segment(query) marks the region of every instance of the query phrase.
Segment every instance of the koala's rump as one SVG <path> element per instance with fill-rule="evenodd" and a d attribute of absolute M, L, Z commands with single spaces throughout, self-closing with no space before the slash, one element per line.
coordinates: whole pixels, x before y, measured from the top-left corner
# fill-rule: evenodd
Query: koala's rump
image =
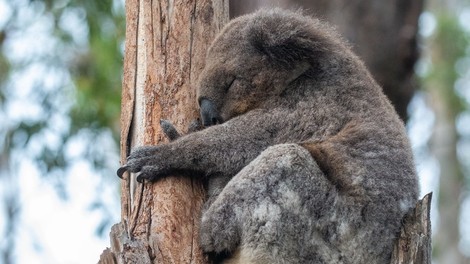
<path fill-rule="evenodd" d="M 236 244 L 230 257 L 224 263 L 381 263 L 389 258 L 393 242 L 390 238 L 396 230 L 385 223 L 365 223 L 364 208 L 372 204 L 375 211 L 381 208 L 360 197 L 352 198 L 343 196 L 325 176 L 314 159 L 306 149 L 296 144 L 281 144 L 270 147 L 264 151 L 229 182 L 211 206 L 204 214 L 201 232 L 206 233 L 212 232 L 216 237 L 211 243 L 218 244 L 228 243 L 217 239 L 237 237 L 232 240 Z M 364 243 L 370 243 L 372 237 L 377 243 L 371 246 L 375 249 L 368 252 L 362 252 Z M 377 240 L 377 234 L 382 234 L 385 238 Z M 377 212 L 375 213 L 386 214 L 388 212 Z"/>

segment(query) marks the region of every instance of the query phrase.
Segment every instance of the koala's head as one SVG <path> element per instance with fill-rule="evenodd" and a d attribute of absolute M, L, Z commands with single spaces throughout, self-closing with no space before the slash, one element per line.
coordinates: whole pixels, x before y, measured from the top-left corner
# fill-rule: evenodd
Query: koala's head
<path fill-rule="evenodd" d="M 221 123 L 258 107 L 272 98 L 281 95 L 291 82 L 312 68 L 320 58 L 332 40 L 330 30 L 316 20 L 304 16 L 298 13 L 276 10 L 261 11 L 232 20 L 222 31 L 209 48 L 206 57 L 206 65 L 199 80 L 198 93 L 198 100 L 201 110 L 201 116 L 205 126 Z"/>

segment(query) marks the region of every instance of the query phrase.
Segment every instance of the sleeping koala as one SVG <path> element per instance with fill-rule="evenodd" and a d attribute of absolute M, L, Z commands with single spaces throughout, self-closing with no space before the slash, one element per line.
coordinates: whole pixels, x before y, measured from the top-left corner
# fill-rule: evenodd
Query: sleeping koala
<path fill-rule="evenodd" d="M 234 19 L 220 33 L 207 52 L 206 66 L 201 75 L 197 90 L 202 122 L 206 129 L 176 138 L 171 143 L 137 148 L 129 157 L 126 164 L 117 171 L 120 176 L 126 171 L 138 173 L 137 181 L 156 181 L 163 177 L 181 173 L 208 181 L 208 198 L 201 219 L 201 244 L 203 250 L 229 263 L 389 263 L 393 244 L 403 216 L 417 201 L 417 179 L 409 143 L 403 125 L 389 102 L 362 62 L 332 29 L 318 20 L 297 13 L 278 10 L 266 10 Z"/>

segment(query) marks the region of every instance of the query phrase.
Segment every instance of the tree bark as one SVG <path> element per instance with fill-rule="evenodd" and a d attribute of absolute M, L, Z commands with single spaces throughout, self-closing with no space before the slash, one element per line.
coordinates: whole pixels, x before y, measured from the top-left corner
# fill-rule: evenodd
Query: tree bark
<path fill-rule="evenodd" d="M 170 120 L 181 132 L 198 116 L 195 87 L 198 76 L 204 65 L 205 53 L 208 46 L 218 32 L 228 20 L 228 0 L 193 0 L 189 1 L 177 0 L 126 0 L 126 38 L 123 77 L 121 125 L 121 163 L 124 163 L 132 147 L 144 145 L 155 145 L 165 140 L 159 125 L 160 118 Z M 111 233 L 111 250 L 104 250 L 99 263 L 205 263 L 205 259 L 198 245 L 198 220 L 203 202 L 204 193 L 201 183 L 186 177 L 169 177 L 155 183 L 138 184 L 135 179 L 135 175 L 126 174 L 121 190 L 122 221 L 113 227 Z"/>
<path fill-rule="evenodd" d="M 432 193 L 430 193 L 417 203 L 416 207 L 405 216 L 403 220 L 403 224 L 398 239 L 395 244 L 392 256 L 391 264 L 431 264 L 432 255 L 431 254 L 431 237 L 432 239 L 431 228 L 430 213 Z"/>

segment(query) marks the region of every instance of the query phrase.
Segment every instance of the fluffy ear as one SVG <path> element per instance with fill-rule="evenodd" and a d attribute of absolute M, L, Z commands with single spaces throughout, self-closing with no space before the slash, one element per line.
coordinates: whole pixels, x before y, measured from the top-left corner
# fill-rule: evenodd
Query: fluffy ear
<path fill-rule="evenodd" d="M 277 62 L 291 64 L 291 62 L 308 60 L 310 58 L 317 57 L 327 49 L 323 36 L 316 31 L 313 24 L 301 20 L 294 16 L 286 18 L 285 16 L 280 17 L 275 15 L 262 17 L 249 26 L 248 37 L 254 48 L 264 54 L 265 54 Z"/>

